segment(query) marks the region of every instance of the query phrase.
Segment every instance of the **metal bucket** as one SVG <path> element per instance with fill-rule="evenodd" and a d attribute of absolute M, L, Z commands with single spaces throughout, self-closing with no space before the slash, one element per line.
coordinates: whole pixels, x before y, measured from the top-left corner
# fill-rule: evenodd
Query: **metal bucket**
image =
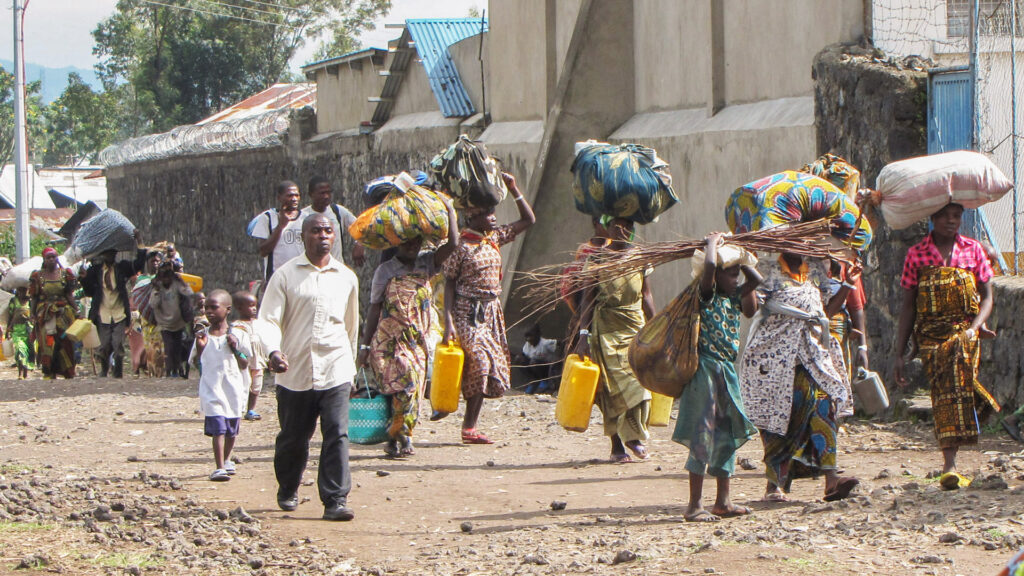
<path fill-rule="evenodd" d="M 852 385 L 853 389 L 867 413 L 875 415 L 885 411 L 889 406 L 889 400 L 886 388 L 880 377 L 876 372 L 868 371 L 863 368 L 858 368 L 857 376 Z"/>

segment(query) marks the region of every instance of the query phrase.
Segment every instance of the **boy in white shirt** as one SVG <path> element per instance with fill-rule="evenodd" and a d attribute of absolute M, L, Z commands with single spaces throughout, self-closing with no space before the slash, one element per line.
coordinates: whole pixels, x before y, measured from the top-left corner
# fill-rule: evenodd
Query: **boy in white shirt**
<path fill-rule="evenodd" d="M 261 415 L 255 411 L 256 404 L 263 387 L 263 373 L 266 366 L 266 358 L 255 325 L 258 321 L 258 304 L 257 299 L 251 292 L 243 290 L 232 294 L 233 306 L 238 318 L 231 326 L 233 330 L 244 333 L 249 337 L 252 353 L 249 362 L 248 369 L 243 371 L 243 375 L 248 391 L 248 400 L 244 420 L 253 421 L 261 420 Z"/>
<path fill-rule="evenodd" d="M 244 332 L 232 333 L 226 319 L 231 310 L 231 297 L 224 289 L 211 292 L 206 300 L 205 310 L 210 327 L 206 328 L 197 325 L 194 344 L 189 361 L 200 369 L 199 394 L 201 410 L 205 417 L 204 433 L 211 437 L 216 468 L 209 478 L 213 481 L 228 481 L 236 468 L 229 458 L 237 436 L 248 389 L 242 376 L 248 367 L 251 347 L 248 335 Z"/>

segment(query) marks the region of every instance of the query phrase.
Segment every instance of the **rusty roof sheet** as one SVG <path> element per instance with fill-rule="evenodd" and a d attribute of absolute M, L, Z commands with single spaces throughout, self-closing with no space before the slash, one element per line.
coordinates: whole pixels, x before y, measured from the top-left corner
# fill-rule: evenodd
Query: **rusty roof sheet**
<path fill-rule="evenodd" d="M 196 123 L 196 125 L 203 125 L 208 123 L 242 119 L 255 116 L 276 110 L 293 109 L 316 105 L 316 83 L 278 83 L 261 92 L 243 100 L 211 116 Z"/>

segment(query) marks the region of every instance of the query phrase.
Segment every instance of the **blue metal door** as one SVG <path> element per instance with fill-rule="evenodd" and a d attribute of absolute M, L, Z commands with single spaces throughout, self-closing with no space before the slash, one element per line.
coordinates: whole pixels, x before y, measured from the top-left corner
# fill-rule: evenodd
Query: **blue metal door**
<path fill-rule="evenodd" d="M 964 68 L 931 73 L 929 77 L 928 104 L 928 127 L 927 142 L 929 154 L 972 149 L 972 91 L 970 75 L 965 66 Z M 972 238 L 986 241 L 995 248 L 997 253 L 1001 254 L 984 211 L 980 209 L 964 211 L 961 233 Z M 1000 264 L 1005 272 L 1006 265 L 1000 255 Z"/>

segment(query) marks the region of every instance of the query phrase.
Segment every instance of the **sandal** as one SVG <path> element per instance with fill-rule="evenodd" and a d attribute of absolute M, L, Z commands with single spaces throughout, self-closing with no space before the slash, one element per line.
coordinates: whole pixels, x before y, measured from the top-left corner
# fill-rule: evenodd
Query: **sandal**
<path fill-rule="evenodd" d="M 859 480 L 851 477 L 839 478 L 835 488 L 824 496 L 824 500 L 827 502 L 833 502 L 847 498 L 855 487 L 859 485 Z"/>
<path fill-rule="evenodd" d="M 398 440 L 394 439 L 389 439 L 386 444 L 384 450 L 385 455 L 389 457 L 394 458 L 398 457 L 400 453 L 399 450 Z"/>
<path fill-rule="evenodd" d="M 721 512 L 717 511 L 713 506 L 710 512 L 720 518 L 731 518 L 743 516 L 751 514 L 751 509 L 745 506 L 739 506 L 733 505 Z"/>
<path fill-rule="evenodd" d="M 486 435 L 474 429 L 462 429 L 462 444 L 493 444 L 493 441 L 489 439 Z"/>
<path fill-rule="evenodd" d="M 615 453 L 613 452 L 610 456 L 609 460 L 611 463 L 620 464 L 630 463 L 634 461 L 632 459 L 628 454 L 624 453 Z"/>
<path fill-rule="evenodd" d="M 1022 438 L 1021 432 L 1017 424 L 1012 423 L 1005 419 L 1000 422 L 1002 426 L 1009 436 L 1015 441 L 1019 443 L 1024 443 L 1024 438 Z"/>
<path fill-rule="evenodd" d="M 686 522 L 701 523 L 713 523 L 718 522 L 722 519 L 720 517 L 711 513 L 704 509 L 702 509 L 693 514 L 688 515 L 684 515 L 684 519 Z"/>
<path fill-rule="evenodd" d="M 955 472 L 946 472 L 940 476 L 939 482 L 942 488 L 946 490 L 956 490 L 962 488 L 966 488 L 970 486 L 971 480 Z"/>
<path fill-rule="evenodd" d="M 404 457 L 415 455 L 415 451 L 413 447 L 412 441 L 410 437 L 403 437 L 400 443 L 401 446 L 399 452 L 399 456 Z"/>
<path fill-rule="evenodd" d="M 644 460 L 648 459 L 650 455 L 646 447 L 641 441 L 637 441 L 626 442 L 625 446 L 639 459 Z"/>
<path fill-rule="evenodd" d="M 786 494 L 782 492 L 769 492 L 764 495 L 765 496 L 761 499 L 766 502 L 789 502 L 790 500 Z"/>

